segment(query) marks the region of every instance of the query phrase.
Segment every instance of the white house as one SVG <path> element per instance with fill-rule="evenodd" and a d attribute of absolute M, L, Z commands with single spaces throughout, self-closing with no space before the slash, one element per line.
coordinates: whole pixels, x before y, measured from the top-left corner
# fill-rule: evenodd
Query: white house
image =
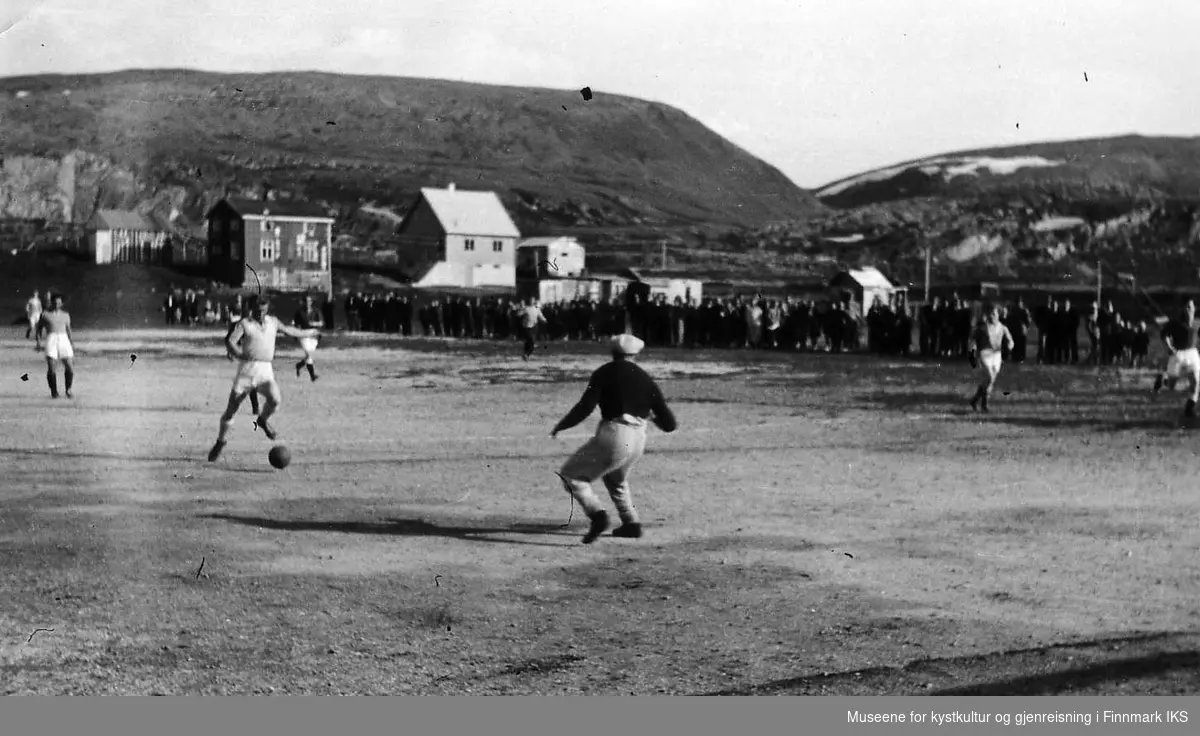
<path fill-rule="evenodd" d="M 494 286 L 516 288 L 516 246 L 521 234 L 495 192 L 457 190 L 452 183 L 447 189 L 422 188 L 417 200 L 398 226 L 394 240 L 398 266 L 407 272 L 415 287 L 475 287 Z"/>
<path fill-rule="evenodd" d="M 95 264 L 124 263 L 136 263 L 155 264 L 164 262 L 164 246 L 167 239 L 166 230 L 151 219 L 132 211 L 101 209 L 96 211 L 87 224 L 88 238 L 88 253 Z"/>
<path fill-rule="evenodd" d="M 894 285 L 875 267 L 865 267 L 860 269 L 851 269 L 843 271 L 834 276 L 829 285 L 835 296 L 842 291 L 849 291 L 864 315 L 876 301 L 886 305 L 891 294 L 904 290 Z"/>
<path fill-rule="evenodd" d="M 517 244 L 517 269 L 520 275 L 535 276 L 540 279 L 549 278 L 571 278 L 580 276 L 585 268 L 585 248 L 575 237 L 563 237 L 537 237 L 524 239 Z"/>

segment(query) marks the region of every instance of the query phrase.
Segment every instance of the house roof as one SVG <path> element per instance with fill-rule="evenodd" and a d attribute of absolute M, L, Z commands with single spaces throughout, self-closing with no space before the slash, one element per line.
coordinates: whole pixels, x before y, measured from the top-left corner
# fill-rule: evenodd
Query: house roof
<path fill-rule="evenodd" d="M 454 189 L 421 188 L 421 195 L 429 205 L 448 234 L 508 237 L 520 238 L 519 231 L 497 195 L 489 191 L 465 191 Z"/>
<path fill-rule="evenodd" d="M 243 217 L 262 217 L 265 211 L 268 215 L 333 220 L 326 208 L 313 203 L 301 201 L 283 201 L 275 200 L 265 201 L 247 198 L 229 197 L 221 200 L 210 210 L 209 215 L 223 202 L 227 204 L 236 212 Z"/>
<path fill-rule="evenodd" d="M 517 248 L 530 247 L 545 247 L 559 243 L 561 241 L 567 241 L 572 244 L 582 246 L 575 237 L 565 236 L 553 236 L 549 237 L 533 237 L 524 239 L 519 242 Z"/>
<path fill-rule="evenodd" d="M 146 232 L 160 232 L 164 229 L 152 219 L 132 211 L 109 209 L 101 209 L 96 211 L 90 223 L 91 227 L 100 230 L 130 230 Z"/>
<path fill-rule="evenodd" d="M 847 277 L 851 279 L 859 285 L 865 288 L 875 288 L 890 289 L 894 288 L 890 281 L 877 269 L 873 267 L 866 267 L 859 269 L 850 269 L 839 274 L 834 278 Z"/>

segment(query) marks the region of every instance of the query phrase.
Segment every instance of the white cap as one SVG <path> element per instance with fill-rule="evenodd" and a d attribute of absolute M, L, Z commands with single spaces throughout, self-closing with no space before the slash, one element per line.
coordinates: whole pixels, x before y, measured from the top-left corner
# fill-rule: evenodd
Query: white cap
<path fill-rule="evenodd" d="M 645 345 L 642 340 L 628 333 L 615 336 L 610 340 L 610 349 L 615 353 L 632 356 L 641 352 Z"/>

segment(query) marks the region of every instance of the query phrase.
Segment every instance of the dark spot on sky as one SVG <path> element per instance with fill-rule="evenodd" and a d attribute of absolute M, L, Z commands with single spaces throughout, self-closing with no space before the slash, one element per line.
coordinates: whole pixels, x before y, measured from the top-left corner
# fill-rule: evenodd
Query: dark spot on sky
<path fill-rule="evenodd" d="M 1087 82 L 1089 81 L 1088 76 L 1086 72 L 1084 72 L 1084 81 Z"/>
<path fill-rule="evenodd" d="M 235 86 L 235 90 L 240 93 L 241 92 L 243 92 L 244 91 L 240 88 L 236 88 Z"/>
<path fill-rule="evenodd" d="M 580 93 L 585 101 L 589 101 L 592 99 L 593 95 L 590 87 L 585 87 L 580 90 Z"/>
<path fill-rule="evenodd" d="M 27 381 L 29 380 L 29 376 L 27 372 L 20 377 L 20 380 L 28 382 Z"/>
<path fill-rule="evenodd" d="M 1015 129 L 1019 129 L 1019 122 L 1017 122 L 1015 127 L 1017 128 Z"/>
<path fill-rule="evenodd" d="M 567 111 L 568 108 L 564 105 L 563 104 L 562 109 L 565 111 Z"/>
<path fill-rule="evenodd" d="M 130 356 L 131 364 L 137 361 L 137 354 L 130 354 Z"/>
<path fill-rule="evenodd" d="M 336 122 L 334 121 L 326 121 L 326 125 L 329 126 L 336 126 Z"/>

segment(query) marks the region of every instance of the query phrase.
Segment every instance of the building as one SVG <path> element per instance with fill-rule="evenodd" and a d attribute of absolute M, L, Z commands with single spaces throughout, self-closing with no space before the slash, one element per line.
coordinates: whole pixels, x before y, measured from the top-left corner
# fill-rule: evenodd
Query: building
<path fill-rule="evenodd" d="M 612 274 L 589 274 L 589 276 L 522 280 L 518 282 L 517 295 L 522 299 L 532 297 L 545 304 L 580 299 L 598 302 L 621 296 L 629 286 L 629 280 L 623 276 Z"/>
<path fill-rule="evenodd" d="M 860 269 L 843 270 L 832 278 L 829 285 L 835 299 L 839 299 L 844 292 L 850 292 L 853 301 L 864 315 L 876 301 L 887 304 L 890 296 L 898 292 L 906 292 L 906 289 L 896 287 L 875 267 L 865 267 Z"/>
<path fill-rule="evenodd" d="M 447 189 L 422 188 L 418 198 L 399 225 L 394 240 L 398 264 L 409 276 L 417 288 L 457 287 L 516 287 L 516 246 L 521 234 L 495 192 L 457 190 L 452 183 Z"/>
<path fill-rule="evenodd" d="M 87 252 L 90 259 L 97 264 L 126 263 L 159 264 L 170 261 L 169 251 L 163 250 L 167 243 L 167 230 L 149 217 L 130 211 L 106 209 L 99 209 L 86 224 L 87 236 Z"/>
<path fill-rule="evenodd" d="M 568 278 L 581 276 L 585 268 L 585 247 L 574 237 L 536 237 L 522 240 L 517 244 L 517 271 L 519 277 L 554 278 Z"/>
<path fill-rule="evenodd" d="M 673 302 L 677 298 L 682 299 L 685 303 L 693 301 L 700 302 L 703 298 L 703 281 L 687 274 L 668 271 L 651 271 L 644 269 L 635 269 L 631 268 L 625 270 L 622 275 L 631 281 L 642 284 L 642 293 L 647 294 L 649 299 L 653 299 L 660 295 L 666 297 L 667 301 Z"/>
<path fill-rule="evenodd" d="M 331 250 L 334 219 L 322 207 L 304 202 L 223 198 L 207 212 L 208 267 L 214 280 L 236 286 L 251 286 L 280 291 L 319 291 L 328 294 L 332 289 Z"/>

